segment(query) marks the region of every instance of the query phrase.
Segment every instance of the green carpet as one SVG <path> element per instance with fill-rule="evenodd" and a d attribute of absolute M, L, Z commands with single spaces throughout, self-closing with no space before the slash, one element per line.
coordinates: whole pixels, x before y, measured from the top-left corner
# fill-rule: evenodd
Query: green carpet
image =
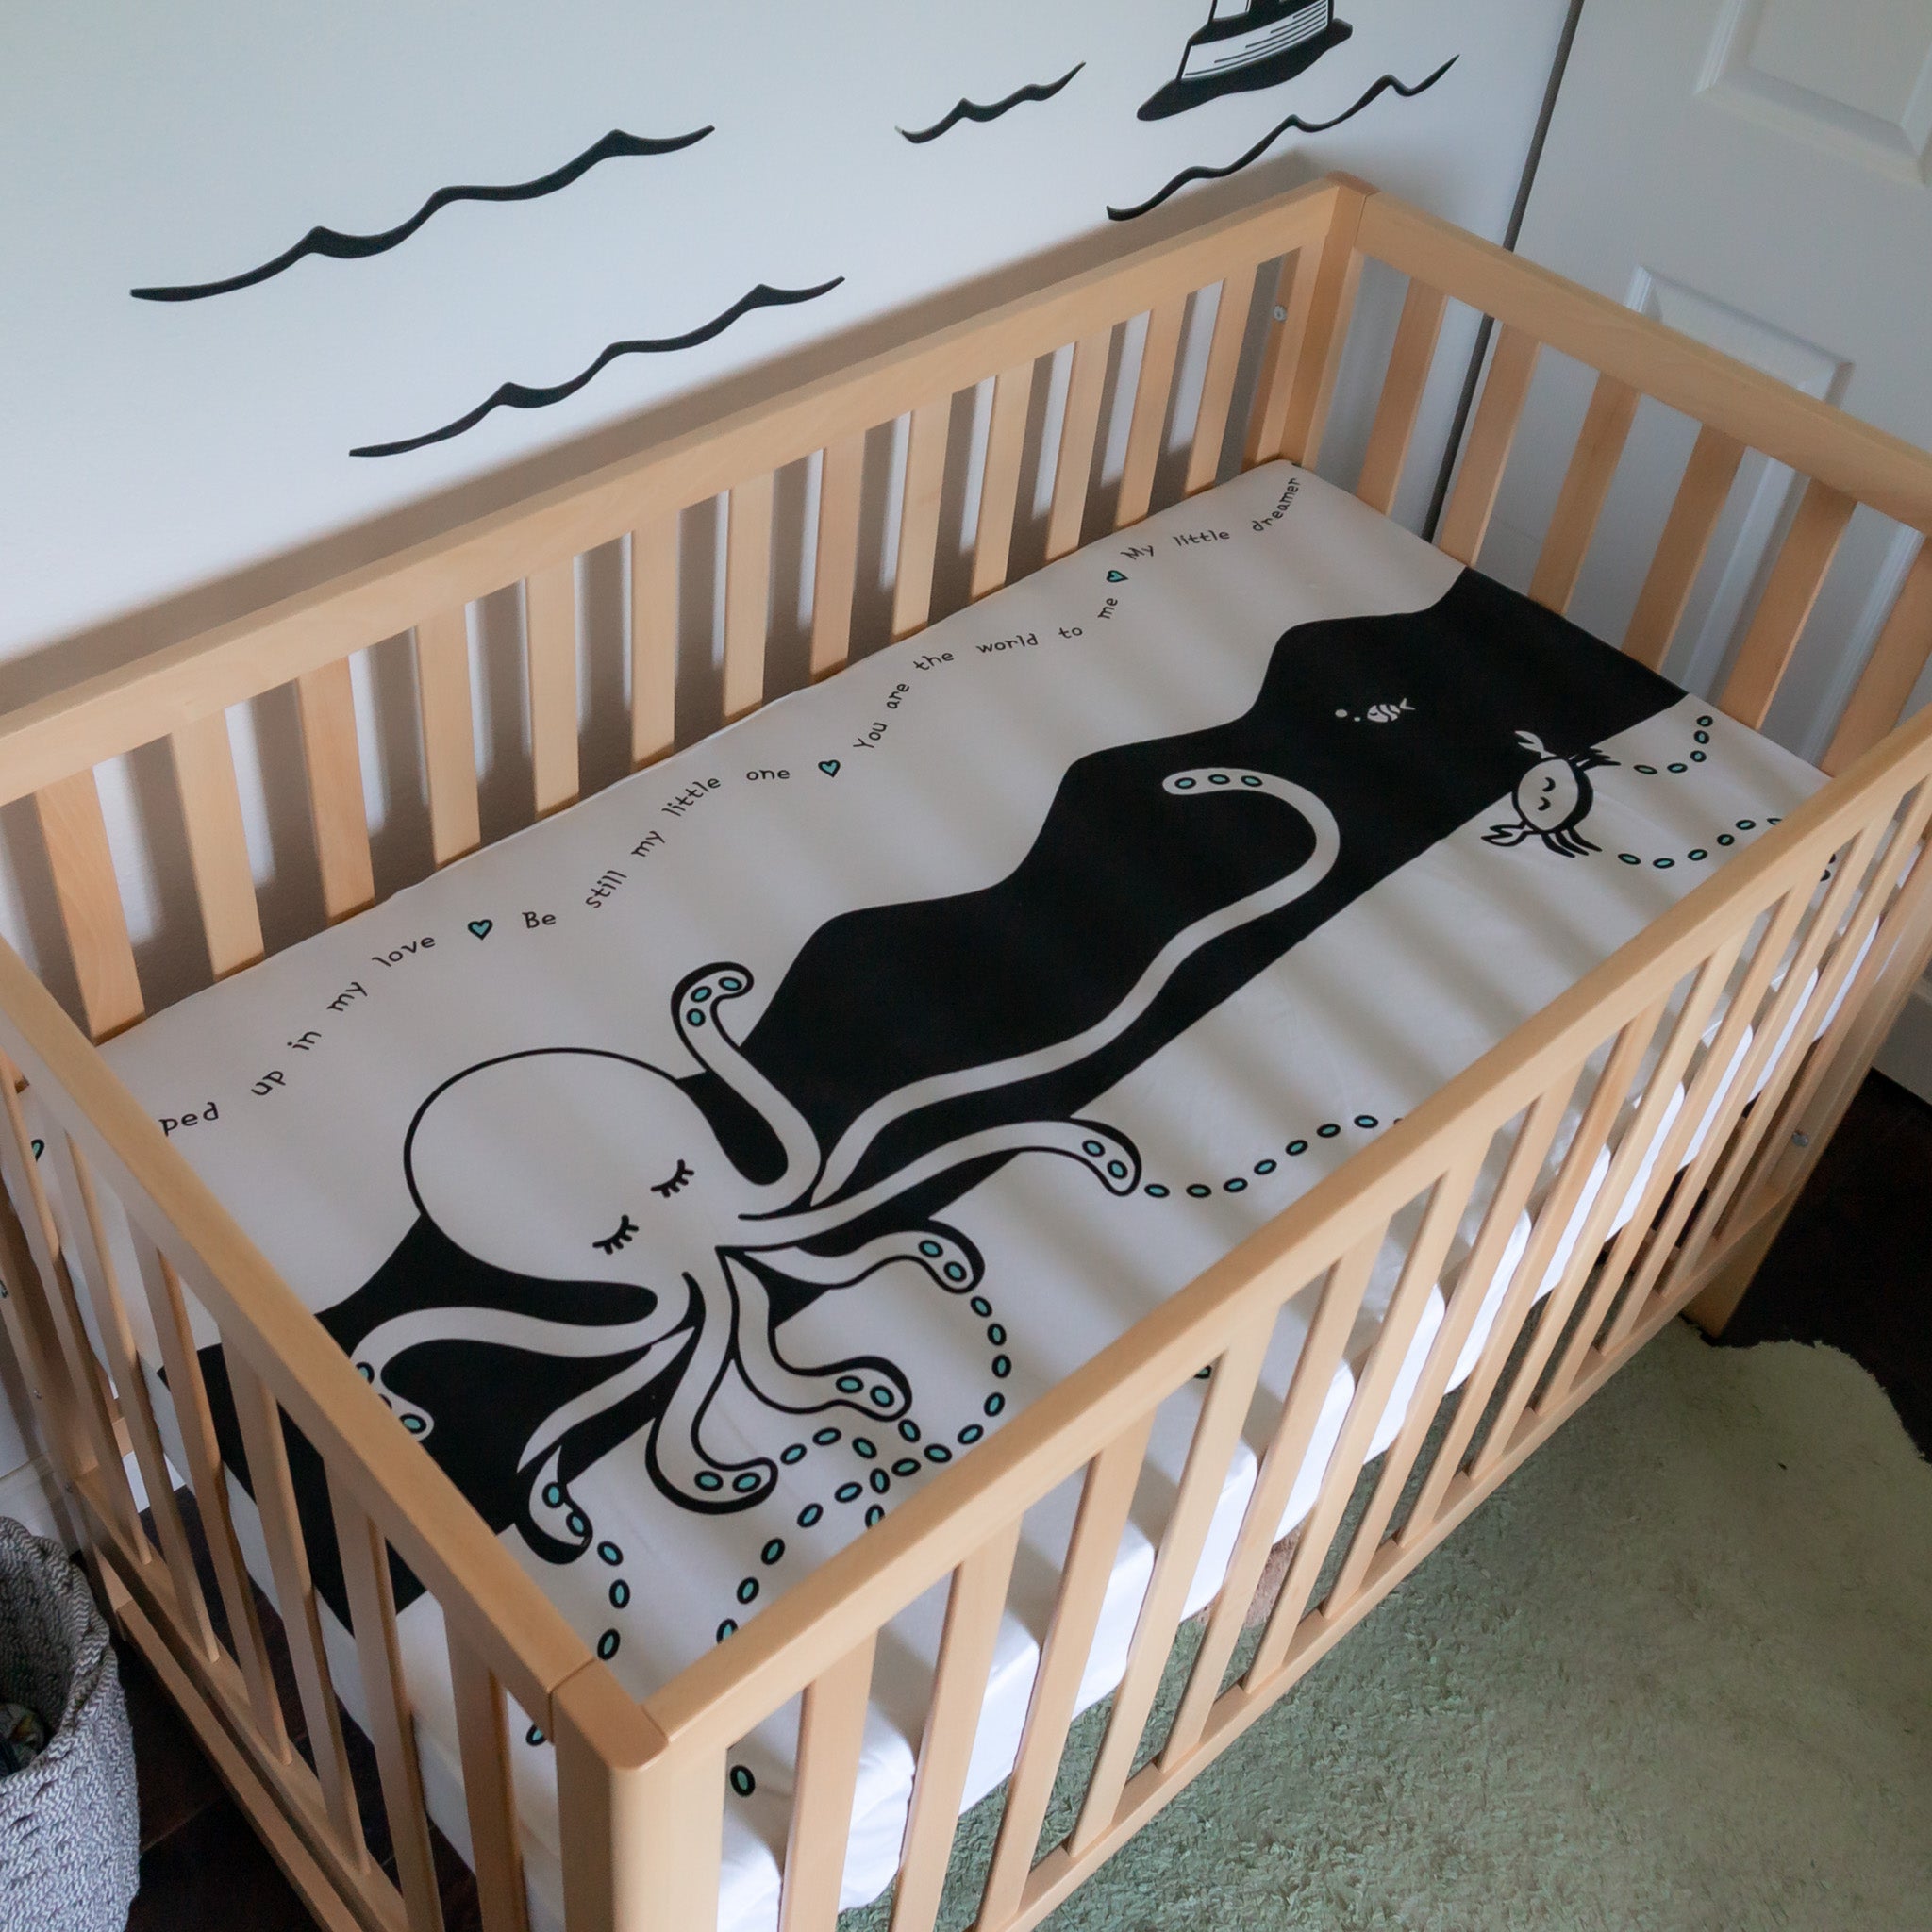
<path fill-rule="evenodd" d="M 1169 1932 L 1169 1928 L 1924 1928 L 1932 1924 L 1932 1478 L 1874 1381 L 1842 1354 L 1790 1342 L 1717 1352 L 1674 1324 L 1291 1692 L 1047 1922 L 1050 1932 Z M 962 1825 L 942 1924 L 967 1922 L 999 1818 L 996 1791 Z M 1098 1742 L 1093 1712 L 1070 1744 L 1066 1786 Z M 884 1927 L 889 1900 L 841 1920 L 842 1932 Z M 1049 1831 L 1072 1822 L 1063 1801 Z"/>

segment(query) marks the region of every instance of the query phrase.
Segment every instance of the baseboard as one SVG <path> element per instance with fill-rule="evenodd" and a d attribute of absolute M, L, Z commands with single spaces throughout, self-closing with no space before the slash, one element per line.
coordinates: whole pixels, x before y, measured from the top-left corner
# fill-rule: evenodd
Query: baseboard
<path fill-rule="evenodd" d="M 1874 1059 L 1875 1069 L 1932 1104 L 1932 977 L 1922 978 L 1908 997 L 1892 1030 Z"/>
<path fill-rule="evenodd" d="M 0 1516 L 15 1519 L 36 1534 L 66 1544 L 69 1540 L 55 1500 L 58 1491 L 53 1472 L 44 1457 L 38 1457 L 0 1477 Z"/>

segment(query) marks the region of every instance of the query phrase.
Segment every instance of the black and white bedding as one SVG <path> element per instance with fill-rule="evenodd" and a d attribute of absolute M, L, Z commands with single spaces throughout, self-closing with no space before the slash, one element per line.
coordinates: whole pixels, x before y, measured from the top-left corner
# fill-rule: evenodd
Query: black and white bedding
<path fill-rule="evenodd" d="M 1823 782 L 1810 767 L 1303 472 L 1270 465 L 1103 541 L 150 1021 L 106 1048 L 109 1062 L 378 1390 L 630 1690 L 646 1694 L 959 1457 L 1590 970 Z M 844 1889 L 848 1906 L 876 1894 L 894 1867 L 943 1599 L 939 1591 L 899 1620 L 882 1645 Z M 968 1789 L 976 1799 L 1010 1766 L 1075 1496 L 1069 1487 L 1030 1520 Z M 734 1932 L 773 1924 L 793 1745 L 782 1713 L 732 1758 L 722 1925 Z M 1199 1397 L 1192 1387 L 1164 1408 L 1084 1694 L 1116 1681 Z M 405 1591 L 401 1625 L 434 1811 L 460 1844 L 454 1721 L 435 1604 Z M 535 1903 L 557 1912 L 553 1756 L 525 1718 L 514 1751 Z M 1256 1469 L 1252 1446 L 1232 1470 L 1191 1601 L 1213 1595 Z M 1283 1528 L 1307 1509 L 1355 1384 L 1343 1369 Z M 1308 1310 L 1286 1310 L 1263 1383 L 1285 1391 Z M 1391 1439 L 1442 1307 L 1437 1296 L 1374 1447 Z M 1366 1347 L 1393 1276 L 1380 1270 L 1357 1341 Z"/>

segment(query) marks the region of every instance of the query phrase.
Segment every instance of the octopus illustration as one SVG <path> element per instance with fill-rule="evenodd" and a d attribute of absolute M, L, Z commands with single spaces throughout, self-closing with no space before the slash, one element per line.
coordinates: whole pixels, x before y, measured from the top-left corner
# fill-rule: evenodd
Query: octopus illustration
<path fill-rule="evenodd" d="M 545 1411 L 514 1457 L 523 1532 L 551 1560 L 568 1560 L 589 1543 L 590 1524 L 570 1495 L 570 1477 L 612 1440 L 611 1415 L 649 1390 L 642 1457 L 655 1486 L 679 1506 L 707 1513 L 752 1507 L 773 1491 L 779 1470 L 744 1426 L 745 1400 L 790 1417 L 842 1408 L 888 1421 L 906 1415 L 915 1393 L 896 1365 L 873 1357 L 815 1363 L 795 1359 L 779 1332 L 801 1290 L 839 1290 L 893 1265 L 919 1271 L 944 1292 L 963 1295 L 981 1280 L 983 1259 L 966 1234 L 918 1209 L 916 1197 L 935 1182 L 1018 1156 L 1055 1156 L 1117 1196 L 1140 1184 L 1140 1157 L 1126 1134 L 1086 1117 L 1023 1119 L 965 1132 L 879 1171 L 882 1136 L 925 1111 L 1077 1065 L 1107 1048 L 1143 1017 L 1184 962 L 1212 942 L 1310 892 L 1333 869 L 1341 842 L 1334 814 L 1311 791 L 1263 771 L 1207 766 L 1171 773 L 1161 789 L 1176 800 L 1257 792 L 1298 812 L 1313 843 L 1291 870 L 1175 932 L 1109 1011 L 1051 1045 L 912 1081 L 866 1108 L 824 1148 L 800 1108 L 741 1050 L 729 1015 L 758 984 L 743 963 L 712 963 L 684 976 L 670 1002 L 675 1035 L 691 1065 L 676 1071 L 602 1048 L 541 1047 L 484 1060 L 441 1083 L 420 1107 L 407 1133 L 403 1162 L 421 1216 L 475 1262 L 533 1283 L 604 1286 L 622 1319 L 583 1321 L 521 1307 L 434 1305 L 390 1316 L 352 1343 L 353 1359 L 414 1435 L 429 1438 L 439 1425 L 435 1398 L 394 1370 L 401 1357 L 432 1342 L 508 1347 L 526 1359 L 612 1365 Z M 690 1090 L 694 1074 L 712 1077 L 776 1148 L 775 1170 L 755 1178 Z"/>
<path fill-rule="evenodd" d="M 1568 756 L 1552 754 L 1534 732 L 1517 731 L 1516 741 L 1537 758 L 1514 788 L 1513 801 L 1520 815 L 1516 822 L 1492 825 L 1483 836 L 1486 842 L 1511 848 L 1532 838 L 1541 838 L 1547 849 L 1564 857 L 1576 857 L 1601 850 L 1575 829 L 1593 808 L 1593 789 L 1588 774 L 1593 769 L 1616 765 L 1617 761 L 1594 746 Z"/>

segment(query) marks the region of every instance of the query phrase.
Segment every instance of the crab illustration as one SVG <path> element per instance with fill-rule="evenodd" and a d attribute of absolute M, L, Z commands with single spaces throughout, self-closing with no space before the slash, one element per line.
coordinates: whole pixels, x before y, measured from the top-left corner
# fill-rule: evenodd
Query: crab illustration
<path fill-rule="evenodd" d="M 726 1015 L 757 984 L 745 964 L 718 962 L 685 975 L 672 996 L 673 1024 L 689 1059 L 760 1124 L 778 1158 L 769 1178 L 751 1178 L 679 1074 L 612 1050 L 544 1046 L 484 1060 L 442 1082 L 418 1108 L 404 1143 L 407 1181 L 423 1216 L 474 1259 L 530 1281 L 608 1288 L 618 1322 L 565 1320 L 526 1307 L 431 1305 L 382 1320 L 352 1346 L 353 1359 L 415 1435 L 437 1428 L 436 1398 L 401 1393 L 389 1373 L 400 1357 L 429 1342 L 493 1344 L 541 1360 L 617 1364 L 550 1408 L 514 1455 L 525 1532 L 552 1560 L 567 1560 L 589 1543 L 590 1523 L 570 1497 L 571 1442 L 648 1387 L 661 1394 L 642 1449 L 653 1482 L 677 1505 L 702 1512 L 748 1508 L 774 1491 L 778 1465 L 746 1436 L 744 1398 L 789 1416 L 842 1408 L 889 1422 L 908 1413 L 914 1392 L 897 1366 L 877 1357 L 804 1363 L 779 1336 L 790 1283 L 822 1291 L 850 1286 L 889 1266 L 909 1264 L 952 1295 L 969 1292 L 984 1271 L 972 1241 L 915 1208 L 919 1191 L 959 1171 L 1023 1155 L 1057 1155 L 1121 1197 L 1140 1184 L 1140 1157 L 1125 1134 L 1085 1117 L 1023 1120 L 963 1133 L 878 1172 L 881 1135 L 923 1110 L 1077 1064 L 1116 1040 L 1146 1011 L 1184 960 L 1215 940 L 1309 892 L 1333 868 L 1341 840 L 1333 813 L 1307 790 L 1263 772 L 1207 767 L 1172 774 L 1162 788 L 1176 799 L 1260 791 L 1300 812 L 1314 834 L 1312 851 L 1288 874 L 1175 933 L 1105 1017 L 1046 1048 L 916 1081 L 874 1103 L 824 1149 L 802 1111 L 741 1051 Z"/>
<path fill-rule="evenodd" d="M 1524 749 L 1534 754 L 1537 761 L 1518 780 L 1512 797 L 1521 817 L 1514 823 L 1494 824 L 1483 836 L 1485 842 L 1510 848 L 1540 836 L 1547 849 L 1564 857 L 1579 857 L 1601 849 L 1575 830 L 1593 807 L 1593 789 L 1588 774 L 1593 769 L 1613 766 L 1618 762 L 1594 746 L 1568 756 L 1550 753 L 1536 733 L 1520 730 L 1514 735 Z"/>

